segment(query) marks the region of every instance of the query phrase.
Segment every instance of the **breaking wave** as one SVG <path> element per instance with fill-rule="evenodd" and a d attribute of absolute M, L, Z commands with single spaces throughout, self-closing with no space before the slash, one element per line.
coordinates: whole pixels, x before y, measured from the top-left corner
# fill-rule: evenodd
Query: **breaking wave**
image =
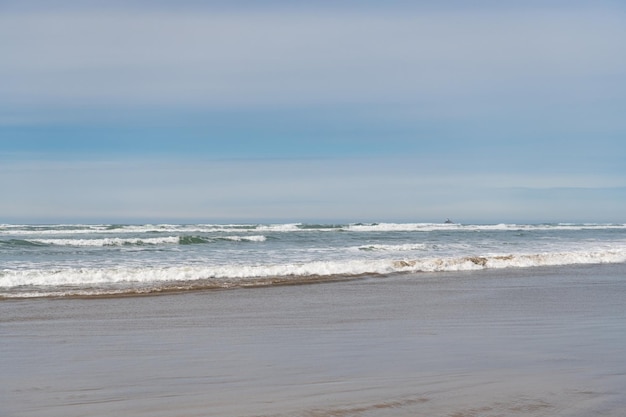
<path fill-rule="evenodd" d="M 260 265 L 234 265 L 154 267 L 86 268 L 70 268 L 51 270 L 0 270 L 0 298 L 18 298 L 56 296 L 93 296 L 148 293 L 197 289 L 246 287 L 293 284 L 302 284 L 322 281 L 352 279 L 364 276 L 381 276 L 402 273 L 469 271 L 487 269 L 516 268 L 626 262 L 626 249 L 606 251 L 493 255 L 434 258 L 327 261 Z"/>
<path fill-rule="evenodd" d="M 29 239 L 28 241 L 45 245 L 62 246 L 97 247 L 111 246 L 150 245 L 175 244 L 179 243 L 179 238 L 175 236 L 168 236 L 170 237 L 148 238 L 114 238 L 92 239 Z"/>
<path fill-rule="evenodd" d="M 508 224 L 478 225 L 468 225 L 452 223 L 451 224 L 431 223 L 374 223 L 368 224 L 358 223 L 342 227 L 342 230 L 357 232 L 407 232 L 454 231 L 545 231 L 554 230 L 595 230 L 626 229 L 626 224 L 572 224 L 568 223 L 548 224 Z"/>
<path fill-rule="evenodd" d="M 425 244 L 422 243 L 418 244 L 407 244 L 395 245 L 379 244 L 375 244 L 359 246 L 357 250 L 368 251 L 418 251 L 427 249 L 430 246 Z"/>
<path fill-rule="evenodd" d="M 159 225 L 50 225 L 12 225 L 4 224 L 0 225 L 0 234 L 11 236 L 82 234 L 122 234 L 167 233 L 177 234 L 184 233 L 224 233 L 273 232 L 277 233 L 302 232 L 411 232 L 447 231 L 506 231 L 595 230 L 626 230 L 626 224 L 605 224 L 585 223 L 581 224 L 567 223 L 541 224 L 495 224 L 487 225 L 428 223 L 364 223 L 342 224 L 318 224 L 288 223 L 286 224 L 210 224 L 176 225 L 163 224 Z"/>
<path fill-rule="evenodd" d="M 42 239 L 37 238 L 33 239 L 13 239 L 5 241 L 0 241 L 0 244 L 7 246 L 24 247 L 31 246 L 63 246 L 86 247 L 124 246 L 165 245 L 179 244 L 184 245 L 208 243 L 219 241 L 254 242 L 262 242 L 266 240 L 266 237 L 261 235 L 252 235 L 250 236 L 234 236 L 214 237 L 210 238 L 197 236 L 173 236 L 149 238 L 117 238 L 73 239 L 62 239 L 58 238 Z"/>

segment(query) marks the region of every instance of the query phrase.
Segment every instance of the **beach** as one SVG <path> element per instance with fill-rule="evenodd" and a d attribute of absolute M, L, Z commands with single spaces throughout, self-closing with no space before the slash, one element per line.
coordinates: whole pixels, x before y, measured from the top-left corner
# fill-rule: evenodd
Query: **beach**
<path fill-rule="evenodd" d="M 0 407 L 0 417 L 626 417 L 626 1 L 421 1 L 43 0 L 0 0 Z"/>
<path fill-rule="evenodd" d="M 626 264 L 613 264 L 405 274 L 367 277 L 327 283 L 194 291 L 148 296 L 34 298 L 0 300 L 0 415 L 8 417 L 139 416 L 454 416 L 626 416 L 626 279 Z"/>

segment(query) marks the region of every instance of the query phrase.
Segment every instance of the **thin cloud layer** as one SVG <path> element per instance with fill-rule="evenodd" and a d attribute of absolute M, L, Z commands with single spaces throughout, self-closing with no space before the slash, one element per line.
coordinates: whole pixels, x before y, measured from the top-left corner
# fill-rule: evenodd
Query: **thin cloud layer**
<path fill-rule="evenodd" d="M 174 2 L 7 2 L 0 5 L 0 94 L 0 192 L 11 197 L 0 205 L 6 216 L 57 216 L 135 218 L 144 213 L 155 218 L 223 217 L 229 214 L 241 218 L 351 218 L 436 219 L 461 213 L 474 220 L 504 218 L 618 220 L 626 205 L 623 189 L 626 184 L 626 117 L 626 23 L 624 7 L 612 2 L 446 2 L 263 2 Z M 54 193 L 52 184 L 65 184 Z M 112 162 L 108 173 L 103 161 Z"/>
<path fill-rule="evenodd" d="M 160 161 L 128 163 L 123 161 L 85 162 L 11 163 L 0 168 L 0 188 L 4 197 L 0 203 L 0 212 L 5 213 L 4 222 L 23 222 L 35 219 L 39 222 L 71 221 L 123 222 L 186 221 L 373 221 L 441 221 L 447 217 L 463 222 L 479 222 L 620 221 L 626 202 L 626 185 L 620 179 L 601 176 L 551 176 L 532 174 L 506 175 L 444 173 L 414 164 L 410 158 L 383 159 L 214 161 Z"/>
<path fill-rule="evenodd" d="M 542 14 L 499 12 L 429 12 L 404 15 L 389 13 L 268 13 L 260 12 L 198 13 L 139 12 L 3 14 L 0 18 L 0 37 L 12 40 L 2 45 L 3 55 L 12 57 L 1 66 L 3 103 L 25 104 L 34 102 L 68 106 L 93 105 L 156 106 L 202 105 L 210 107 L 267 106 L 368 103 L 425 103 L 443 100 L 466 100 L 482 96 L 507 100 L 506 94 L 526 102 L 530 93 L 544 98 L 552 94 L 567 94 L 569 99 L 582 99 L 592 92 L 600 96 L 610 86 L 598 78 L 620 76 L 626 67 L 626 27 L 622 19 L 607 14 L 578 11 L 547 12 Z M 571 88 L 582 83 L 597 87 L 591 92 Z"/>

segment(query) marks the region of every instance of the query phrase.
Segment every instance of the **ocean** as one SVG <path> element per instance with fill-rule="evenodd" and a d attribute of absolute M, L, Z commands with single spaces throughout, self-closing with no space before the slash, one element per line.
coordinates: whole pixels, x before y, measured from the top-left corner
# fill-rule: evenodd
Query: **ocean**
<path fill-rule="evenodd" d="M 626 224 L 496 224 L 490 225 L 413 223 L 289 224 L 175 224 L 121 225 L 112 224 L 0 225 L 0 298 L 11 298 L 120 295 L 309 283 L 426 272 L 442 272 L 626 262 Z"/>
<path fill-rule="evenodd" d="M 7 417 L 194 417 L 403 417 L 426 416 L 485 417 L 624 417 L 626 408 L 626 224 L 512 224 L 478 225 L 409 223 L 335 224 L 291 224 L 97 225 L 0 225 L 0 416 Z"/>

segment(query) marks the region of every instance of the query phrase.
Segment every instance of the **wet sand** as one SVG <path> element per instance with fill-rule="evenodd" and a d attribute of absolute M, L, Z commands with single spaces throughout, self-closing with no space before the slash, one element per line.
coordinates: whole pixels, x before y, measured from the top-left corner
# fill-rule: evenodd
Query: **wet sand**
<path fill-rule="evenodd" d="M 142 416 L 303 416 L 307 417 L 404 416 L 494 417 L 499 416 L 626 416 L 626 264 L 573 267 L 409 275 L 310 285 L 183 293 L 157 296 L 87 299 L 7 300 L 0 302 L 0 415 L 5 417 Z"/>

